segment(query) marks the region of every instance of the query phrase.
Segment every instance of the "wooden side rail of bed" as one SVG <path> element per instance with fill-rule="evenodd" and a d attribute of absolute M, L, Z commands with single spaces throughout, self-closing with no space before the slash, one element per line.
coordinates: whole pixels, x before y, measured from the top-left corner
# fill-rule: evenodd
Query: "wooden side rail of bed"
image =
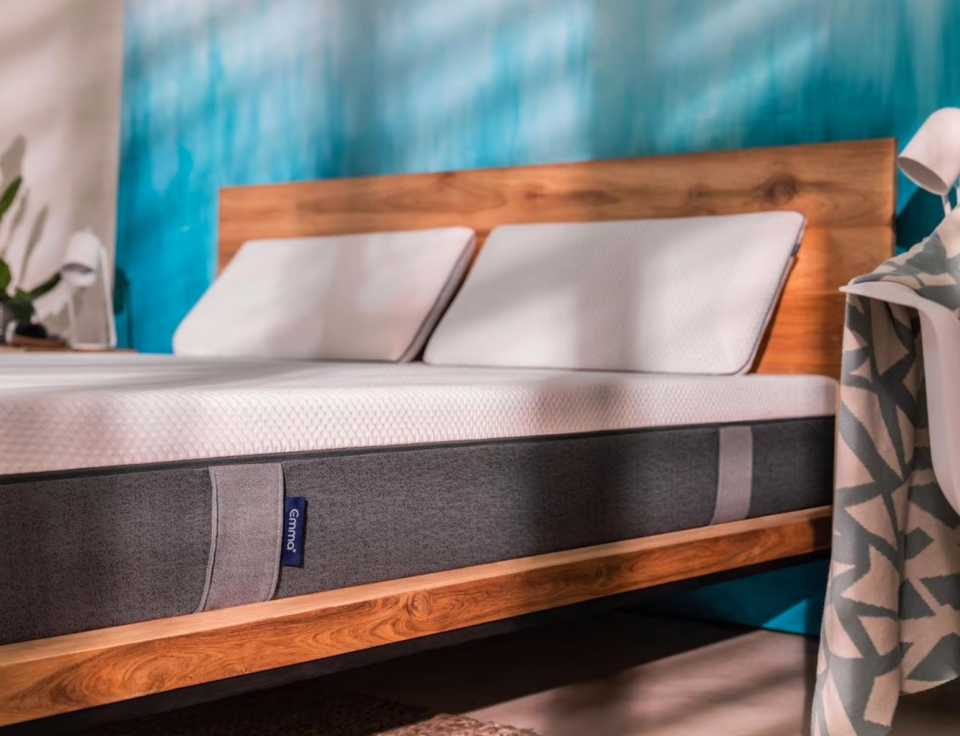
<path fill-rule="evenodd" d="M 0 647 L 0 726 L 226 678 L 309 661 L 593 599 L 804 554 L 829 548 L 831 510 L 826 507 L 609 544 L 214 611 Z"/>
<path fill-rule="evenodd" d="M 738 213 L 777 209 L 803 212 L 808 224 L 802 247 L 756 367 L 758 372 L 839 375 L 844 301 L 836 289 L 891 255 L 895 194 L 895 141 L 878 140 L 661 157 L 231 188 L 220 193 L 220 265 L 225 265 L 245 240 L 464 225 L 475 228 L 481 240 L 501 223 L 584 221 Z M 210 612 L 0 646 L 0 726 L 336 655 L 612 595 L 815 552 L 830 546 L 830 508 L 820 508 L 773 516 Z"/>

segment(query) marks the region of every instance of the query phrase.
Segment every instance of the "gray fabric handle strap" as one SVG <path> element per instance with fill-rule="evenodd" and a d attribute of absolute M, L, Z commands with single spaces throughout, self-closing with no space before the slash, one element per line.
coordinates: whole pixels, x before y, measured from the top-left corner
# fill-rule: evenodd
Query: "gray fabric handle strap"
<path fill-rule="evenodd" d="M 211 467 L 210 471 L 212 490 L 212 535 L 206 582 L 198 612 L 270 600 L 275 592 L 279 575 L 284 497 L 283 471 L 279 463 Z"/>
<path fill-rule="evenodd" d="M 715 512 L 710 524 L 719 524 L 746 519 L 749 513 L 752 492 L 753 468 L 753 450 L 752 431 L 750 427 L 720 427 L 719 434 L 718 486 Z"/>

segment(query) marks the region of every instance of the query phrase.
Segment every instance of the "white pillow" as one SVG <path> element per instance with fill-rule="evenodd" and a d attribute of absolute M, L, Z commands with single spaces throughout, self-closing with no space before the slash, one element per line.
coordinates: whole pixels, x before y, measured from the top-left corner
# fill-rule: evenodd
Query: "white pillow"
<path fill-rule="evenodd" d="M 741 215 L 605 222 L 500 226 L 492 231 L 463 287 L 432 336 L 425 353 L 425 362 L 441 365 L 527 367 L 697 374 L 738 374 L 749 370 L 776 304 L 804 228 L 804 216 L 794 212 L 769 212 Z"/>
<path fill-rule="evenodd" d="M 271 357 L 361 361 L 408 361 L 416 357 L 456 289 L 472 257 L 475 239 L 473 230 L 460 227 L 417 231 L 306 238 L 250 241 L 245 244 L 178 327 L 172 344 L 177 355 L 239 357 Z"/>

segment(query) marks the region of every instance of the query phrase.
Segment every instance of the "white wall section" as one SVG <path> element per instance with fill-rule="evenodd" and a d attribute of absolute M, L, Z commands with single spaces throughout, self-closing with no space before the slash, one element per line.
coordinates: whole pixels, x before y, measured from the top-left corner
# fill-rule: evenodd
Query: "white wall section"
<path fill-rule="evenodd" d="M 69 234 L 88 225 L 114 250 L 118 171 L 122 58 L 123 0 L 0 0 L 0 181 L 4 186 L 22 171 L 25 181 L 19 200 L 0 226 L 0 251 L 9 262 L 19 283 L 32 286 L 58 268 Z"/>

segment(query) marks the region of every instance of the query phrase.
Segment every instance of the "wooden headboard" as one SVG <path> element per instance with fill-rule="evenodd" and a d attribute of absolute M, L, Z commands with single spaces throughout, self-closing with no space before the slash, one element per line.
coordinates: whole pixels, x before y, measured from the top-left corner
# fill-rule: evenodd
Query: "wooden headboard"
<path fill-rule="evenodd" d="M 223 268 L 246 240 L 461 226 L 474 228 L 481 243 L 494 226 L 511 223 L 567 222 L 745 213 L 766 210 L 794 210 L 807 216 L 807 229 L 799 255 L 755 369 L 764 373 L 807 373 L 839 376 L 844 300 L 837 289 L 856 275 L 870 271 L 892 254 L 894 241 L 896 141 L 883 139 L 656 157 L 603 160 L 577 163 L 315 181 L 225 188 L 220 192 L 219 267 Z"/>

